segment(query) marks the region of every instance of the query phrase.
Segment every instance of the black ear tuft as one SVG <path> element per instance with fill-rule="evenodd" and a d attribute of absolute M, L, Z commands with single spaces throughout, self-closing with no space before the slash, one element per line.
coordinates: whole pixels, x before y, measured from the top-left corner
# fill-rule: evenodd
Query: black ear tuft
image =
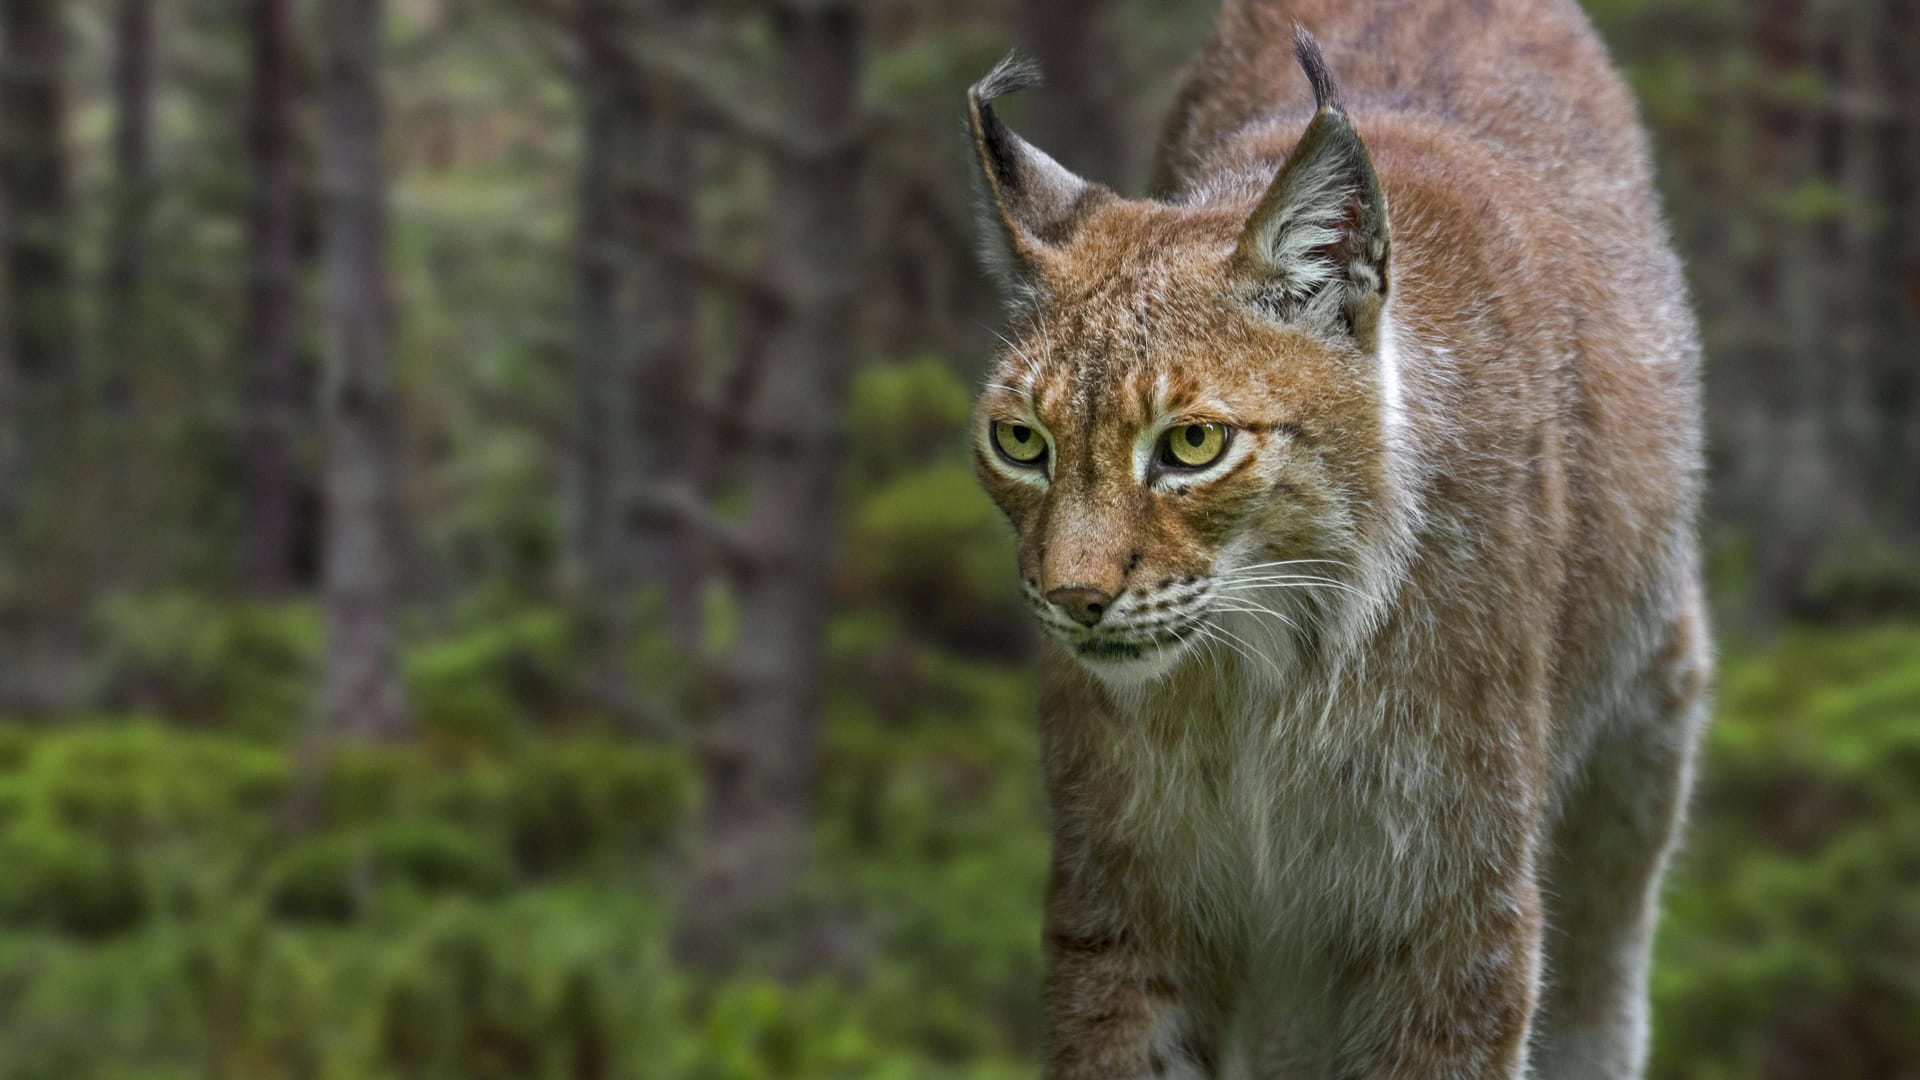
<path fill-rule="evenodd" d="M 1089 211 L 1112 195 L 1106 188 L 1080 179 L 1003 124 L 990 105 L 997 98 L 1042 82 L 1038 64 L 1016 52 L 1011 52 L 969 90 L 969 124 L 984 183 L 984 201 L 991 219 L 988 263 L 1013 298 L 1032 295 L 1037 282 L 1037 265 L 1051 248 L 1068 240 Z"/>
<path fill-rule="evenodd" d="M 973 85 L 969 91 L 970 101 L 976 111 L 984 109 L 995 99 L 1044 84 L 1044 77 L 1038 62 L 1016 50 L 1007 53 L 987 75 Z"/>
<path fill-rule="evenodd" d="M 1330 68 L 1316 39 L 1303 25 L 1296 24 L 1294 47 L 1296 57 L 1312 86 L 1317 110 L 1344 111 Z"/>
<path fill-rule="evenodd" d="M 1318 109 L 1247 223 L 1235 257 L 1250 298 L 1258 307 L 1285 321 L 1298 323 L 1326 333 L 1343 332 L 1371 349 L 1389 287 L 1390 232 L 1385 197 L 1365 145 L 1343 107 L 1324 56 L 1308 31 L 1296 28 L 1296 54 L 1313 88 Z"/>

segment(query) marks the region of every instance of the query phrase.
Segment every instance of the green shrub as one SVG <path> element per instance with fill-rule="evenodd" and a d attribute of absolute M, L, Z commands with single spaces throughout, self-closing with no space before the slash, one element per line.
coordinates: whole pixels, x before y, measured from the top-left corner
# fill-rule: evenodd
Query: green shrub
<path fill-rule="evenodd" d="M 127 931 L 142 922 L 148 907 L 138 875 L 128 859 L 98 841 L 40 818 L 17 823 L 0 833 L 0 923 L 13 928 L 50 930 L 89 938 Z"/>
<path fill-rule="evenodd" d="M 116 596 L 97 612 L 105 671 L 115 696 L 139 707 L 149 708 L 194 725 L 225 726 L 250 733 L 279 734 L 298 727 L 308 718 L 323 636 L 317 612 L 311 604 L 266 605 L 225 601 L 180 590 Z"/>
<path fill-rule="evenodd" d="M 334 826 L 376 822 L 396 816 L 417 816 L 431 800 L 433 790 L 446 772 L 421 748 L 414 745 L 367 743 L 349 743 L 327 748 L 317 764 L 316 811 L 320 820 Z"/>
<path fill-rule="evenodd" d="M 966 426 L 972 410 L 972 392 L 943 359 L 930 353 L 904 364 L 866 366 L 855 376 L 848 399 L 848 429 L 861 435 L 848 446 L 850 485 L 857 491 L 937 458 L 950 457 L 966 447 Z"/>
<path fill-rule="evenodd" d="M 958 458 L 903 474 L 861 498 L 851 514 L 847 551 L 856 595 L 897 613 L 902 625 L 926 632 L 972 651 L 1009 652 L 1009 642 L 1023 642 L 1027 618 L 1017 601 L 1011 535 L 999 513 L 979 487 L 970 463 Z"/>
<path fill-rule="evenodd" d="M 38 733 L 35 729 L 15 724 L 0 723 L 0 776 L 21 768 L 29 758 Z"/>
<path fill-rule="evenodd" d="M 697 790 L 691 761 L 682 753 L 658 752 L 615 741 L 573 740 L 534 747 L 516 759 L 509 774 L 508 817 L 511 848 L 521 864 L 533 872 L 549 872 L 602 851 L 615 851 L 629 858 L 667 845 L 682 834 L 692 815 Z"/>
<path fill-rule="evenodd" d="M 276 808 L 287 793 L 288 771 L 281 753 L 220 737 L 175 731 L 150 723 L 138 722 L 119 726 L 96 726 L 50 731 L 40 739 L 18 773 L 29 797 L 66 825 L 121 843 L 134 843 L 164 832 L 191 829 L 229 828 Z"/>
<path fill-rule="evenodd" d="M 531 743 L 508 758 L 442 759 L 414 746 L 344 746 L 331 751 L 323 763 L 319 791 L 321 819 L 335 826 L 377 823 L 397 816 L 442 821 L 498 841 L 531 873 L 549 874 L 604 854 L 635 860 L 684 836 L 696 799 L 695 768 L 687 753 L 604 738 L 583 738 Z"/>
<path fill-rule="evenodd" d="M 511 879 L 508 864 L 499 849 L 468 832 L 432 821 L 395 821 L 300 842 L 272 862 L 265 872 L 263 890 L 268 911 L 280 918 L 341 923 L 358 917 L 385 891 L 401 887 L 423 893 L 487 896 L 501 892 Z"/>
<path fill-rule="evenodd" d="M 1843 631 L 1791 630 L 1765 653 L 1731 655 L 1722 665 L 1720 709 L 1708 736 L 1693 826 L 1673 874 L 1654 982 L 1656 1013 L 1655 1075 L 1695 1080 L 1782 1075 L 1782 1063 L 1819 1061 L 1822 1075 L 1839 1078 L 1891 1076 L 1920 1056 L 1920 918 L 1920 632 L 1900 626 Z"/>
<path fill-rule="evenodd" d="M 536 988 L 522 967 L 506 960 L 498 944 L 477 920 L 463 919 L 431 935 L 418 957 L 398 970 L 383 989 L 377 1006 L 379 1058 L 399 1076 L 424 1080 L 520 1080 L 540 1074 L 543 1034 Z"/>
<path fill-rule="evenodd" d="M 474 626 L 411 651 L 407 659 L 408 682 L 420 726 L 427 741 L 439 747 L 466 750 L 513 746 L 525 735 L 529 717 L 550 719 L 567 711 L 577 679 L 573 669 L 572 629 L 566 614 L 557 610 L 530 609 L 476 618 Z"/>
<path fill-rule="evenodd" d="M 395 1075 L 410 1080 L 536 1080 L 609 1080 L 614 1076 L 665 1075 L 652 1071 L 669 1056 L 666 1030 L 635 1029 L 646 1021 L 617 1005 L 608 983 L 619 978 L 629 983 L 624 993 L 636 997 L 632 954 L 606 948 L 556 947 L 548 934 L 567 913 L 564 905 L 521 908 L 507 913 L 456 907 L 437 913 L 392 960 L 378 991 L 375 1006 L 375 1059 Z"/>

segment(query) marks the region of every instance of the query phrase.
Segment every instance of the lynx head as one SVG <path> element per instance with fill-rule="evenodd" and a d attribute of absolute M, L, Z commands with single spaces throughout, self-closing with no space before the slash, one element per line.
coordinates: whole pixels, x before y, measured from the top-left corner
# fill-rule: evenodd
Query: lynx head
<path fill-rule="evenodd" d="M 1317 112 L 1265 191 L 1171 204 L 1127 199 L 1071 173 L 1008 129 L 990 107 L 994 97 L 1036 82 L 1034 69 L 1010 58 L 972 90 L 970 116 L 999 270 L 1010 297 L 1010 326 L 976 409 L 976 457 L 982 481 L 1016 529 L 1023 590 L 1051 638 L 1111 686 L 1134 686 L 1162 677 L 1202 653 L 1258 667 L 1277 639 L 1305 635 L 1357 589 L 1352 578 L 1379 521 L 1398 395 L 1383 316 L 1388 287 L 1388 230 L 1384 198 L 1366 150 L 1338 100 L 1317 46 L 1302 32 L 1296 50 L 1316 90 Z"/>

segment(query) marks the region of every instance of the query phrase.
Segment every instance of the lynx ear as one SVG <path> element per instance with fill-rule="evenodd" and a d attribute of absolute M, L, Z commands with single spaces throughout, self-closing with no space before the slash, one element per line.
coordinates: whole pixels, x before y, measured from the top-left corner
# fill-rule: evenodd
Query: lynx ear
<path fill-rule="evenodd" d="M 992 220 L 985 238 L 988 265 L 1013 297 L 1032 293 L 1037 287 L 1037 272 L 1048 250 L 1066 242 L 1091 208 L 1114 196 L 1107 188 L 1081 179 L 1006 127 L 995 114 L 990 102 L 1003 95 L 1040 84 L 1039 67 L 1017 53 L 1009 53 L 988 75 L 969 90 L 970 129 L 984 180 L 985 209 Z"/>
<path fill-rule="evenodd" d="M 1388 291 L 1389 228 L 1385 200 L 1367 151 L 1343 108 L 1318 43 L 1302 28 L 1296 32 L 1295 52 L 1313 87 L 1318 111 L 1249 220 L 1235 254 L 1235 265 L 1255 302 L 1281 318 L 1327 333 L 1348 333 L 1370 350 L 1374 344 L 1380 311 Z"/>

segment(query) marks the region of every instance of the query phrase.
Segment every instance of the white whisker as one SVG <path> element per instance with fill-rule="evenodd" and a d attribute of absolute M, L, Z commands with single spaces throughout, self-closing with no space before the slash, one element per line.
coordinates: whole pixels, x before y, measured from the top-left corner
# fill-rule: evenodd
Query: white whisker
<path fill-rule="evenodd" d="M 1266 663 L 1276 676 L 1284 678 L 1284 673 L 1271 658 L 1260 652 L 1248 641 L 1217 623 L 1201 623 L 1210 630 L 1224 635 L 1232 640 L 1244 655 L 1250 659 L 1256 659 Z"/>
<path fill-rule="evenodd" d="M 1235 568 L 1218 577 L 1223 579 L 1259 570 L 1290 566 L 1323 565 L 1352 570 L 1351 565 L 1337 560 L 1311 559 L 1292 559 L 1252 564 Z"/>
<path fill-rule="evenodd" d="M 1330 579 L 1304 576 L 1277 576 L 1222 583 L 1215 586 L 1216 592 L 1241 592 L 1269 588 L 1329 588 L 1344 591 L 1363 598 L 1367 596 L 1366 592 L 1346 583 Z"/>
<path fill-rule="evenodd" d="M 1010 349 L 1027 364 L 1030 372 L 1038 372 L 1039 364 L 1028 354 L 1016 344 L 998 331 L 984 323 L 980 323 L 983 327 L 987 329 L 1000 341 Z"/>
<path fill-rule="evenodd" d="M 1243 606 L 1224 603 L 1217 603 L 1212 606 L 1217 610 L 1255 615 L 1269 616 L 1280 621 L 1297 633 L 1304 633 L 1303 628 L 1287 616 L 1275 610 L 1261 606 Z"/>

